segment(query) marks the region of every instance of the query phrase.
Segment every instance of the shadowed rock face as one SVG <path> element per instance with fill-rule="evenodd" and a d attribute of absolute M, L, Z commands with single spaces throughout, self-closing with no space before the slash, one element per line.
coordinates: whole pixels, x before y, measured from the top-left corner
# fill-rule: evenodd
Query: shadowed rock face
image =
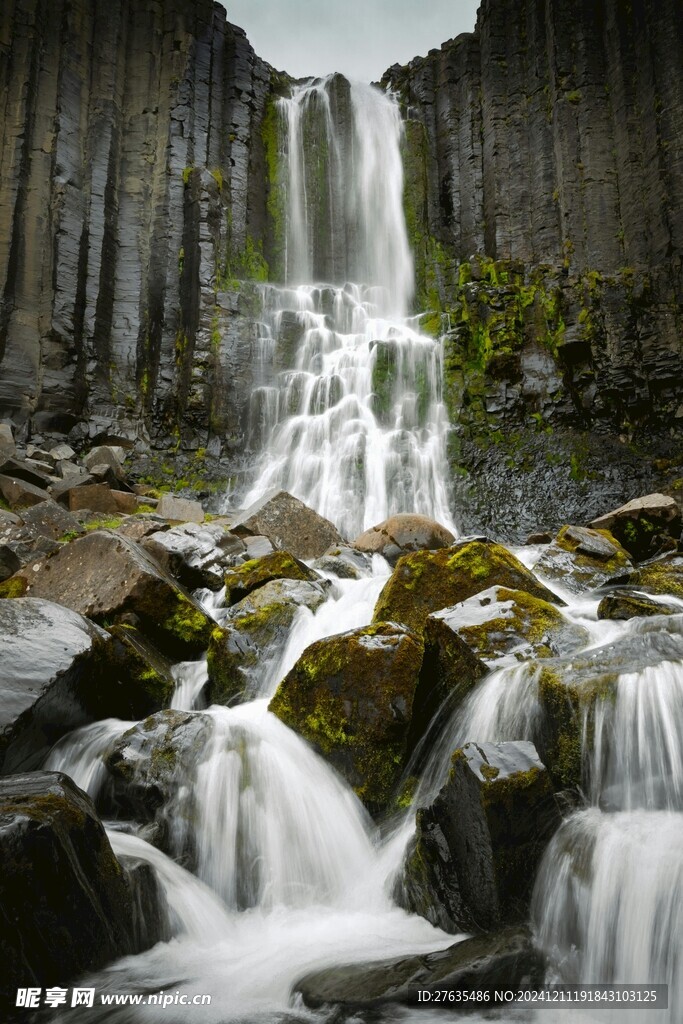
<path fill-rule="evenodd" d="M 42 428 L 68 429 L 88 410 L 105 426 L 113 421 L 131 428 L 142 418 L 157 423 L 182 418 L 189 436 L 193 418 L 205 428 L 212 414 L 222 433 L 231 434 L 219 404 L 233 421 L 248 384 L 233 364 L 246 327 L 216 325 L 216 270 L 237 278 L 244 252 L 264 239 L 266 210 L 265 159 L 261 127 L 274 72 L 256 57 L 242 30 L 226 23 L 224 10 L 210 0 L 91 4 L 84 0 L 60 0 L 46 5 L 36 0 L 7 0 L 0 18 L 0 72 L 7 94 L 2 152 L 3 178 L 0 197 L 0 414 Z M 216 330 L 226 335 L 222 353 L 210 339 Z"/>

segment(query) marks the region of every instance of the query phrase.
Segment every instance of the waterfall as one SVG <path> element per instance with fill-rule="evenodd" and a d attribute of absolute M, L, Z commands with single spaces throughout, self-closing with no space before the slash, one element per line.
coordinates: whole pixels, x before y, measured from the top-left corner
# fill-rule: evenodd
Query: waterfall
<path fill-rule="evenodd" d="M 254 456 L 256 469 L 242 504 L 248 505 L 273 488 L 289 491 L 335 523 L 342 534 L 350 538 L 397 512 L 425 513 L 452 529 L 446 451 L 448 420 L 442 394 L 443 350 L 441 341 L 419 332 L 419 317 L 407 317 L 413 290 L 414 269 L 403 212 L 402 125 L 397 103 L 378 89 L 335 76 L 298 86 L 280 105 L 286 173 L 286 219 L 285 286 L 261 285 L 260 376 L 249 403 L 247 448 Z"/>

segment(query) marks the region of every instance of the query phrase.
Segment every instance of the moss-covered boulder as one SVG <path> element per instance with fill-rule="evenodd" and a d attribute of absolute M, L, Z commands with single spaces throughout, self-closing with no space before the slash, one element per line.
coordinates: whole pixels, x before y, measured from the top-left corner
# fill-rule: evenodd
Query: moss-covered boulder
<path fill-rule="evenodd" d="M 545 579 L 555 581 L 575 594 L 599 587 L 620 577 L 625 577 L 633 568 L 630 555 L 608 531 L 567 525 L 560 530 L 554 540 L 544 551 L 535 568 L 535 572 Z"/>
<path fill-rule="evenodd" d="M 521 591 L 558 605 L 564 603 L 543 585 L 512 553 L 499 544 L 476 540 L 462 542 L 451 547 L 433 551 L 417 551 L 400 558 L 392 575 L 382 591 L 375 608 L 374 621 L 392 621 L 401 622 L 422 633 L 427 617 L 432 613 L 465 600 L 495 585 Z"/>
<path fill-rule="evenodd" d="M 683 635 L 660 629 L 654 619 L 651 624 L 644 621 L 641 632 L 631 634 L 609 644 L 566 658 L 545 660 L 537 663 L 538 677 L 538 697 L 542 714 L 538 733 L 534 738 L 542 758 L 558 787 L 576 787 L 586 783 L 587 754 L 593 747 L 596 710 L 603 704 L 612 705 L 617 698 L 618 683 L 621 675 L 639 672 L 667 661 L 683 661 Z"/>
<path fill-rule="evenodd" d="M 211 735 L 211 718 L 201 713 L 164 710 L 135 725 L 114 742 L 105 758 L 108 780 L 101 799 L 107 809 L 116 811 L 117 816 L 147 825 L 144 838 L 192 868 L 196 854 L 192 839 L 195 808 L 191 795 L 196 766 L 203 748 Z"/>
<path fill-rule="evenodd" d="M 547 842 L 560 821 L 550 777 L 531 742 L 469 743 L 453 754 L 448 778 L 432 804 L 417 811 L 415 836 L 409 845 L 395 895 L 400 904 L 449 932 L 487 931 L 505 922 L 525 919 L 536 867 Z"/>
<path fill-rule="evenodd" d="M 586 629 L 571 622 L 553 605 L 523 591 L 496 586 L 488 589 L 459 604 L 435 613 L 429 617 L 427 627 L 435 628 L 434 620 L 439 620 L 465 643 L 487 666 L 500 668 L 507 664 L 531 659 L 565 655 L 587 644 L 590 635 Z"/>
<path fill-rule="evenodd" d="M 321 581 L 321 577 L 304 563 L 285 551 L 275 551 L 260 558 L 252 559 L 227 571 L 224 575 L 226 605 L 234 605 L 265 584 L 280 579 L 300 580 L 313 583 Z"/>
<path fill-rule="evenodd" d="M 672 497 L 657 492 L 633 500 L 593 521 L 590 525 L 595 529 L 608 530 L 637 561 L 652 557 L 662 550 L 668 550 L 680 540 L 682 523 L 681 510 L 677 503 Z"/>
<path fill-rule="evenodd" d="M 270 704 L 270 710 L 311 744 L 345 778 L 373 814 L 385 808 L 397 785 L 410 754 L 411 725 L 417 710 L 415 703 L 423 651 L 421 639 L 406 627 L 392 623 L 380 623 L 321 640 L 309 646 L 280 685 Z"/>
<path fill-rule="evenodd" d="M 111 627 L 108 631 L 114 640 L 111 660 L 116 666 L 118 675 L 126 678 L 129 683 L 126 691 L 135 694 L 134 702 L 129 702 L 129 708 L 121 708 L 122 712 L 118 717 L 130 720 L 147 716 L 169 706 L 175 689 L 175 680 L 172 674 L 172 663 L 161 654 L 147 638 L 131 625 L 123 624 Z"/>
<path fill-rule="evenodd" d="M 634 588 L 622 587 L 612 593 L 606 595 L 601 601 L 598 607 L 598 618 L 612 620 L 627 620 L 631 618 L 678 614 L 683 613 L 683 605 L 649 596 Z"/>
<path fill-rule="evenodd" d="M 0 780 L 0 869 L 4 892 L 0 909 L 0 954 L 3 966 L 0 993 L 4 1005 L 3 1020 L 15 1019 L 10 1008 L 15 1006 L 18 986 L 67 985 L 72 979 L 134 950 L 132 896 L 123 870 L 113 853 L 103 827 L 89 798 L 65 775 L 46 771 L 8 776 Z"/>
<path fill-rule="evenodd" d="M 393 566 L 402 555 L 412 551 L 423 550 L 432 550 L 451 546 L 455 541 L 455 537 L 448 529 L 426 516 L 410 513 L 399 513 L 367 530 L 353 541 L 354 548 L 370 554 L 379 553 Z"/>
<path fill-rule="evenodd" d="M 277 579 L 264 584 L 231 607 L 221 627 L 213 628 L 208 653 L 208 666 L 209 680 L 207 694 L 210 703 L 227 704 L 254 697 L 261 691 L 270 661 L 284 646 L 295 618 L 302 607 L 314 611 L 326 600 L 327 592 L 325 582 L 309 582 L 305 580 Z"/>
<path fill-rule="evenodd" d="M 543 984 L 545 968 L 544 958 L 535 947 L 528 929 L 522 926 L 511 926 L 496 932 L 474 936 L 458 942 L 444 950 L 417 955 L 326 968 L 310 973 L 295 984 L 295 992 L 300 994 L 306 1006 L 314 1008 L 332 1004 L 354 1010 L 378 1008 L 390 1003 L 422 1007 L 427 1002 L 424 992 L 434 993 L 433 1002 L 447 1003 L 443 993 L 453 992 L 453 1006 L 456 998 L 462 1000 L 464 993 L 473 993 L 473 1003 L 480 1006 L 494 1004 L 494 991 L 509 990 L 517 991 L 522 987 L 536 988 Z M 477 1001 L 476 993 L 489 993 L 487 1002 Z"/>
<path fill-rule="evenodd" d="M 27 580 L 27 594 L 32 597 L 41 597 L 66 606 L 99 623 L 130 622 L 173 654 L 181 658 L 195 656 L 207 648 L 214 623 L 197 602 L 136 543 L 108 530 L 98 530 L 64 546 L 56 555 L 41 563 L 37 573 L 29 567 L 23 571 Z"/>
<path fill-rule="evenodd" d="M 634 587 L 656 595 L 670 595 L 683 600 L 683 555 L 671 554 L 642 565 L 629 575 L 627 582 L 630 587 Z"/>

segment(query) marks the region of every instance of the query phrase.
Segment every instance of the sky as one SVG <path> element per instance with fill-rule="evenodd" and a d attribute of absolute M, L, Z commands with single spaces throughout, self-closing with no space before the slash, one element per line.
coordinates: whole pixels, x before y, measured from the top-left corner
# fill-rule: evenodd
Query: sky
<path fill-rule="evenodd" d="M 285 71 L 294 77 L 319 76 L 338 71 L 362 81 L 377 81 L 388 67 L 396 63 L 403 64 L 463 32 L 471 32 L 474 28 L 479 0 L 219 0 L 226 10 L 229 21 L 244 28 L 257 54 L 279 70 Z"/>

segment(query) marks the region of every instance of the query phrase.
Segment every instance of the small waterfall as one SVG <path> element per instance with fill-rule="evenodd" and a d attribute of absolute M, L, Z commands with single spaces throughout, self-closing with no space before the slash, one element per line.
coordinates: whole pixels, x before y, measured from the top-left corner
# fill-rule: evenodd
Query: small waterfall
<path fill-rule="evenodd" d="M 291 96 L 280 100 L 281 119 L 286 127 L 285 154 L 287 165 L 287 237 L 285 283 L 299 285 L 318 280 L 337 282 L 352 281 L 370 284 L 378 311 L 396 317 L 406 316 L 414 287 L 414 271 L 403 211 L 403 167 L 400 147 L 403 129 L 397 102 L 377 88 L 336 75 L 295 86 Z"/>
<path fill-rule="evenodd" d="M 552 961 L 556 978 L 564 983 L 669 984 L 669 1012 L 637 1009 L 638 1024 L 678 1022 L 677 1010 L 683 1005 L 683 965 L 681 943 L 683 932 L 683 815 L 663 811 L 602 814 L 596 807 L 573 815 L 562 826 L 548 847 L 536 885 L 532 912 L 540 942 Z M 623 1011 L 615 1011 L 613 1019 L 622 1020 Z"/>
<path fill-rule="evenodd" d="M 350 538 L 396 512 L 415 512 L 431 516 L 452 529 L 446 451 L 448 420 L 442 394 L 443 350 L 441 341 L 420 333 L 417 318 L 406 318 L 412 296 L 414 271 L 403 212 L 402 125 L 396 100 L 373 87 L 332 76 L 296 87 L 291 97 L 280 101 L 287 189 L 286 285 L 263 285 L 259 351 L 260 380 L 251 397 L 248 421 L 248 450 L 256 455 L 256 473 L 242 503 L 248 505 L 273 488 L 288 490 L 336 524 L 342 534 Z"/>

